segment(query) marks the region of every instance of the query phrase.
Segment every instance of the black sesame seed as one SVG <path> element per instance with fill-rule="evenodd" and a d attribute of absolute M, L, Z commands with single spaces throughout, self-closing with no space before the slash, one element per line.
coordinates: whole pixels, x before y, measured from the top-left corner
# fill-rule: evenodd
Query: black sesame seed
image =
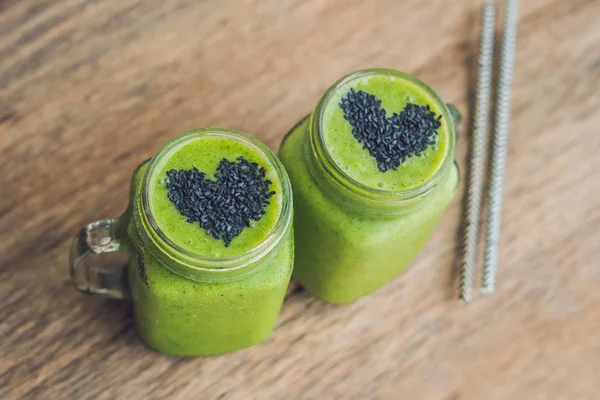
<path fill-rule="evenodd" d="M 165 182 L 167 187 L 169 199 L 173 202 L 179 213 L 186 217 L 188 222 L 193 223 L 198 222 L 207 234 L 217 239 L 223 239 L 227 248 L 233 239 L 239 235 L 245 227 L 249 227 L 252 220 L 258 221 L 266 212 L 266 207 L 270 204 L 269 199 L 276 193 L 270 189 L 271 181 L 266 179 L 266 170 L 257 164 L 248 162 L 245 158 L 240 156 L 233 162 L 226 159 L 221 160 L 215 175 L 216 180 L 206 179 L 206 174 L 197 170 L 194 166 L 191 170 L 170 170 L 166 173 L 168 178 Z"/>
<path fill-rule="evenodd" d="M 344 117 L 353 127 L 352 134 L 375 159 L 381 172 L 385 172 L 391 169 L 395 170 L 410 157 L 419 155 L 431 145 L 435 144 L 438 133 L 437 129 L 441 126 L 441 114 L 436 119 L 436 113 L 431 110 L 429 105 L 424 106 L 411 103 L 407 104 L 400 114 L 394 113 L 390 118 L 386 117 L 385 111 L 381 106 L 381 101 L 375 96 L 360 90 L 351 89 L 341 100 L 340 105 L 344 112 Z"/>

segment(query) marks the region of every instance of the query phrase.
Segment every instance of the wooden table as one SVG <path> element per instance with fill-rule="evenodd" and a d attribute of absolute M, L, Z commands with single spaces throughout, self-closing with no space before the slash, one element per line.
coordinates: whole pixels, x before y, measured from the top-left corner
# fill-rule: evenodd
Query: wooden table
<path fill-rule="evenodd" d="M 87 222 L 119 214 L 127 202 L 129 178 L 134 167 L 174 135 L 199 126 L 222 125 L 249 132 L 276 150 L 283 134 L 312 107 L 323 90 L 345 73 L 364 67 L 384 65 L 416 74 L 467 115 L 472 101 L 479 14 L 479 1 L 316 1 L 0 0 L 0 399 L 167 399 L 599 399 L 600 391 L 600 117 L 600 0 L 523 0 L 521 6 L 498 292 L 466 306 L 455 300 L 454 265 L 462 200 L 457 197 L 425 250 L 411 269 L 376 293 L 344 308 L 327 305 L 297 288 L 290 291 L 275 332 L 265 344 L 220 357 L 188 359 L 165 356 L 149 351 L 136 336 L 129 304 L 78 295 L 68 279 L 68 248 L 76 230 Z M 459 138 L 457 157 L 464 173 L 469 135 Z"/>

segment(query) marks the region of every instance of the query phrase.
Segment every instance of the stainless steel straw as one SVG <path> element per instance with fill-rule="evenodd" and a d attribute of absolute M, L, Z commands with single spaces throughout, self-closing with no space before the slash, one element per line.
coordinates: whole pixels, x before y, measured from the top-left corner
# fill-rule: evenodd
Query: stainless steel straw
<path fill-rule="evenodd" d="M 489 204 L 482 285 L 481 294 L 490 294 L 495 290 L 496 284 L 498 248 L 500 235 L 504 177 L 505 173 L 510 119 L 510 110 L 511 88 L 513 75 L 517 32 L 518 0 L 507 0 L 505 12 L 498 88 L 496 102 L 493 147 L 489 195 Z"/>
<path fill-rule="evenodd" d="M 474 127 L 472 137 L 473 142 L 470 159 L 469 181 L 467 196 L 466 215 L 463 235 L 461 268 L 460 273 L 460 299 L 470 303 L 472 299 L 472 293 L 480 220 L 483 186 L 488 138 L 488 127 L 491 91 L 493 64 L 495 21 L 495 3 L 491 0 L 484 2 L 481 26 L 476 95 Z"/>

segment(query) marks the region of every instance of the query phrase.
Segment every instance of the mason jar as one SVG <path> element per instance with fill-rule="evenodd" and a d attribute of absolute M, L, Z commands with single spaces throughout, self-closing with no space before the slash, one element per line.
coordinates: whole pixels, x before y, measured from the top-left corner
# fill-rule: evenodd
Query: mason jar
<path fill-rule="evenodd" d="M 296 254 L 293 277 L 308 291 L 327 302 L 337 304 L 349 303 L 381 287 L 405 269 L 421 250 L 457 191 L 460 174 L 454 160 L 456 135 L 454 121 L 459 115 L 447 106 L 432 89 L 412 76 L 389 69 L 369 69 L 355 72 L 341 79 L 328 89 L 316 105 L 312 113 L 298 122 L 282 141 L 279 155 L 289 175 L 294 193 Z M 363 102 L 371 104 L 374 111 L 364 119 L 378 119 L 380 124 L 394 124 L 402 115 L 394 117 L 409 102 L 426 103 L 428 112 L 434 112 L 439 123 L 437 142 L 429 149 L 394 168 L 394 164 L 384 172 L 386 160 L 376 160 L 363 143 L 351 135 L 362 138 L 349 121 L 350 117 L 341 108 L 349 93 L 357 98 L 362 91 Z"/>
<path fill-rule="evenodd" d="M 133 173 L 128 207 L 122 216 L 89 224 L 83 227 L 77 235 L 71 249 L 71 275 L 73 283 L 81 292 L 116 299 L 129 299 L 133 305 L 135 323 L 140 337 L 152 349 L 165 353 L 190 356 L 224 353 L 259 343 L 269 336 L 276 322 L 292 272 L 293 260 L 292 200 L 289 179 L 281 163 L 267 147 L 250 136 L 225 128 L 206 128 L 186 133 L 169 142 L 151 159 L 141 163 Z M 166 191 L 170 178 L 165 172 L 171 169 L 203 171 L 218 190 L 219 180 L 213 172 L 223 158 L 232 162 L 241 156 L 265 170 L 262 176 L 268 178 L 274 193 L 262 217 L 253 221 L 228 243 L 214 237 L 198 224 L 188 222 L 189 217 L 179 213 Z M 129 263 L 124 268 L 107 270 L 95 267 L 94 259 L 99 253 L 127 251 Z M 226 204 L 234 200 L 224 198 L 217 201 Z"/>

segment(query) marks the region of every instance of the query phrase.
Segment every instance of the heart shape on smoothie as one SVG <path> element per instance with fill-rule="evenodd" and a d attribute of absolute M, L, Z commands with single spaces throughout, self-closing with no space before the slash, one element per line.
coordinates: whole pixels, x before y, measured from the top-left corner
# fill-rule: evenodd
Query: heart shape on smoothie
<path fill-rule="evenodd" d="M 394 113 L 388 118 L 380 100 L 374 95 L 358 90 L 351 89 L 341 99 L 340 106 L 344 112 L 344 117 L 352 126 L 352 134 L 375 159 L 381 172 L 385 172 L 391 169 L 395 170 L 411 156 L 418 156 L 431 145 L 435 144 L 438 133 L 437 130 L 441 125 L 442 114 L 436 118 L 436 113 L 430 109 L 429 105 L 420 105 L 408 103 L 400 113 Z"/>
<path fill-rule="evenodd" d="M 168 170 L 166 184 L 169 198 L 174 204 L 180 214 L 187 217 L 187 223 L 199 223 L 206 233 L 216 239 L 223 239 L 227 248 L 233 239 L 241 233 L 243 229 L 250 226 L 252 221 L 259 221 L 266 211 L 270 198 L 276 193 L 269 189 L 272 182 L 266 178 L 266 170 L 256 163 L 247 161 L 244 157 L 238 157 L 236 161 L 222 160 L 217 167 L 214 180 L 206 178 L 206 173 L 200 171 L 195 167 L 189 170 Z"/>

